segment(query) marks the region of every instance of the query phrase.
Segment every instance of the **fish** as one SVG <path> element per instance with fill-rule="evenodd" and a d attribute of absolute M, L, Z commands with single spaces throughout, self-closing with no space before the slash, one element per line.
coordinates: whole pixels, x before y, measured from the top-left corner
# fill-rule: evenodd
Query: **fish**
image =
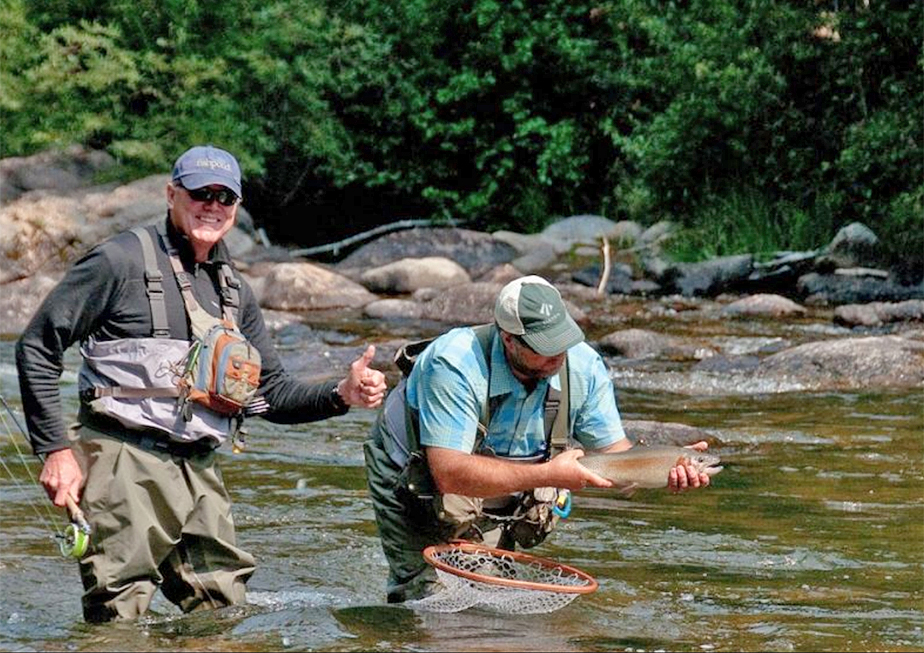
<path fill-rule="evenodd" d="M 626 451 L 615 453 L 589 453 L 578 459 L 578 463 L 593 472 L 613 482 L 618 490 L 628 494 L 638 488 L 662 488 L 668 486 L 669 471 L 674 467 L 681 464 L 693 467 L 698 473 L 705 473 L 711 477 L 723 469 L 718 456 L 683 447 L 660 445 L 635 446 Z"/>

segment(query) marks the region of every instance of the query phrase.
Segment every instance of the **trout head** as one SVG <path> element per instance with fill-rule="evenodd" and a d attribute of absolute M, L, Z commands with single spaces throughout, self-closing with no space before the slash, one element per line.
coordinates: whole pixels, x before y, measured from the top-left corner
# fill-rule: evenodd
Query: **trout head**
<path fill-rule="evenodd" d="M 700 473 L 705 473 L 710 477 L 719 472 L 723 469 L 720 458 L 715 455 L 691 450 L 688 454 L 683 455 L 676 463 L 691 466 Z"/>

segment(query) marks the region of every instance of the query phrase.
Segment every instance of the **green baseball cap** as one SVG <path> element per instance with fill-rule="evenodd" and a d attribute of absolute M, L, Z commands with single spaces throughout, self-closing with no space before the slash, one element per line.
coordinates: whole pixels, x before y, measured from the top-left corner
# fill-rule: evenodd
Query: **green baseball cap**
<path fill-rule="evenodd" d="M 503 287 L 496 301 L 494 313 L 495 320 L 499 328 L 512 334 L 520 336 L 534 351 L 544 356 L 555 356 L 584 341 L 584 333 L 569 314 L 558 290 L 545 279 L 534 274 L 516 279 Z"/>

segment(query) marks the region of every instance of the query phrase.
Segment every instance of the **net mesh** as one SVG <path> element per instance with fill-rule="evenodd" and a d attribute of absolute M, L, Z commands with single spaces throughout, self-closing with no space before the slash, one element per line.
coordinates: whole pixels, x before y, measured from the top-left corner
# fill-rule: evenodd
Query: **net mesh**
<path fill-rule="evenodd" d="M 587 574 L 572 567 L 529 555 L 466 543 L 454 543 L 427 547 L 423 556 L 434 566 L 442 588 L 438 593 L 407 603 L 409 607 L 438 612 L 457 612 L 468 608 L 479 607 L 507 614 L 532 614 L 553 612 L 573 601 L 578 595 L 593 592 L 597 587 L 596 581 Z"/>

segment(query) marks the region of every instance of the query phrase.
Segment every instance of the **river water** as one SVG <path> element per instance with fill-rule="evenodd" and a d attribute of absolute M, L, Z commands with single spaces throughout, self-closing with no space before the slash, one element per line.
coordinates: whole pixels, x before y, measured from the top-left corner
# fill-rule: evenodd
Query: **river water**
<path fill-rule="evenodd" d="M 52 532 L 66 523 L 25 473 L 39 474 L 37 460 L 18 457 L 24 441 L 6 410 L 0 436 L 0 452 L 7 467 L 0 475 L 0 650 L 395 651 L 911 651 L 924 649 L 924 406 L 920 390 L 817 393 L 758 387 L 741 393 L 720 378 L 698 384 L 670 365 L 649 373 L 611 363 L 624 418 L 678 422 L 704 429 L 720 441 L 713 448 L 727 466 L 707 489 L 675 496 L 663 490 L 642 490 L 627 500 L 597 489 L 574 496 L 572 515 L 533 553 L 577 567 L 598 579 L 599 589 L 548 615 L 509 616 L 476 608 L 446 615 L 384 604 L 385 566 L 365 485 L 361 446 L 374 414 L 363 410 L 317 424 L 281 427 L 253 420 L 248 451 L 238 455 L 223 450 L 223 470 L 234 499 L 240 543 L 258 559 L 246 606 L 184 615 L 159 596 L 149 616 L 130 624 L 86 626 L 80 616 L 80 584 L 76 564 L 60 557 Z M 0 342 L 0 392 L 21 420 L 21 410 L 9 342 Z M 67 407 L 74 410 L 73 372 L 63 377 Z"/>

